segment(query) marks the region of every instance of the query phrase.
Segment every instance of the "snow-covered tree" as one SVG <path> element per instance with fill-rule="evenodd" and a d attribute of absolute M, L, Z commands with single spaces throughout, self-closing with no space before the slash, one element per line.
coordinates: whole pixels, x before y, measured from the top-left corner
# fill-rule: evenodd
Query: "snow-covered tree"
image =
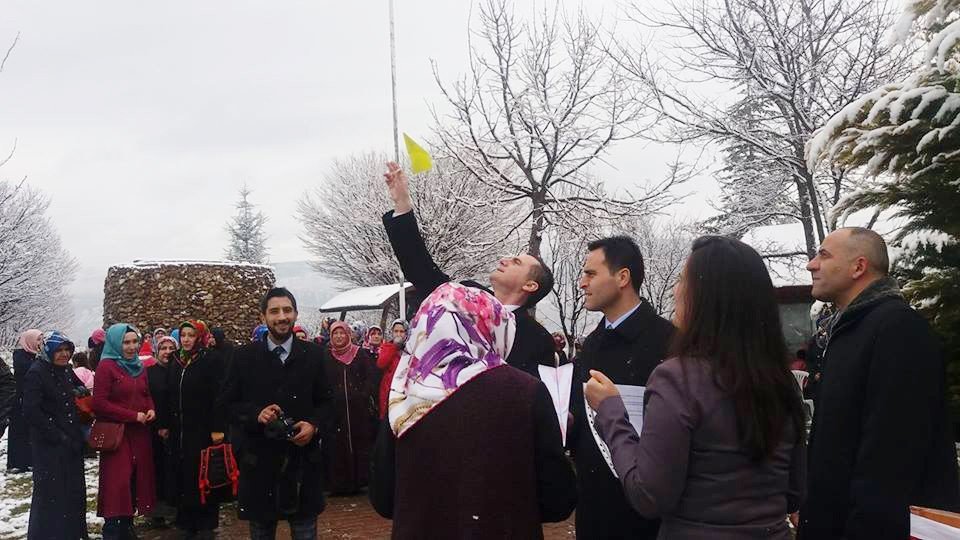
<path fill-rule="evenodd" d="M 699 224 L 705 232 L 740 238 L 754 227 L 795 221 L 800 212 L 796 202 L 790 195 L 792 180 L 790 171 L 783 168 L 782 164 L 761 152 L 753 145 L 736 139 L 723 142 L 722 147 L 723 166 L 717 171 L 716 177 L 720 190 L 720 198 L 712 204 L 721 213 Z M 741 99 L 730 108 L 729 114 L 749 130 L 758 130 L 764 118 L 761 101 L 757 100 L 747 90 Z"/>
<path fill-rule="evenodd" d="M 16 183 L 0 179 L 0 348 L 13 346 L 20 332 L 29 328 L 52 329 L 69 327 L 73 312 L 68 287 L 76 275 L 77 263 L 62 246 L 59 235 L 45 215 L 50 201 L 44 194 L 21 181 Z"/>
<path fill-rule="evenodd" d="M 590 166 L 600 164 L 613 144 L 638 137 L 645 127 L 647 109 L 644 100 L 619 67 L 604 54 L 599 26 L 581 12 L 568 18 L 558 10 L 544 10 L 533 22 L 516 18 L 507 0 L 485 0 L 479 5 L 478 24 L 472 31 L 467 72 L 455 81 L 444 81 L 435 64 L 433 73 L 447 103 L 445 112 L 434 111 L 439 152 L 455 161 L 464 172 L 495 191 L 492 199 L 473 204 L 523 202 L 523 210 L 510 218 L 512 225 L 527 229 L 526 251 L 539 256 L 543 234 L 555 225 L 577 230 L 586 223 L 570 221 L 577 215 L 593 222 L 652 212 L 672 202 L 670 187 L 688 177 L 689 170 L 676 164 L 665 179 L 654 182 L 642 194 L 610 193 L 590 176 Z"/>
<path fill-rule="evenodd" d="M 751 148 L 769 163 L 768 174 L 790 174 L 785 187 L 775 178 L 764 177 L 762 187 L 745 175 L 739 189 L 771 202 L 786 193 L 794 208 L 786 216 L 803 224 L 807 251 L 811 256 L 829 229 L 826 217 L 831 206 L 859 180 L 833 168 L 811 169 L 804 157 L 804 145 L 818 126 L 863 92 L 903 73 L 909 59 L 909 50 L 890 44 L 883 36 L 895 17 L 890 1 L 879 0 L 671 0 L 662 12 L 636 1 L 628 16 L 646 29 L 660 30 L 665 40 L 674 40 L 675 47 L 659 57 L 652 57 L 649 50 L 623 45 L 612 48 L 611 56 L 651 92 L 650 104 L 665 121 L 660 137 L 679 142 L 704 141 Z M 747 100 L 756 113 L 746 118 L 730 110 L 730 102 L 718 98 L 724 88 L 735 95 L 733 101 Z M 782 217 L 780 205 L 770 204 L 767 217 L 762 211 L 750 218 L 761 221 Z"/>
<path fill-rule="evenodd" d="M 264 229 L 267 219 L 249 199 L 253 191 L 244 183 L 239 190 L 240 198 L 235 206 L 237 214 L 229 220 L 225 228 L 230 237 L 229 244 L 224 254 L 226 260 L 259 264 L 267 263 L 268 253 Z"/>
<path fill-rule="evenodd" d="M 647 299 L 660 315 L 669 318 L 674 314 L 674 289 L 689 253 L 691 245 L 696 236 L 695 230 L 692 224 L 678 220 L 664 220 L 658 221 L 648 218 L 639 218 L 622 223 L 618 229 L 619 233 L 625 234 L 635 239 L 644 258 L 645 276 L 641 289 L 641 296 Z"/>
<path fill-rule="evenodd" d="M 565 336 L 568 344 L 572 344 L 575 337 L 584 336 L 592 330 L 591 323 L 595 318 L 591 319 L 585 305 L 583 292 L 579 285 L 588 244 L 592 241 L 605 236 L 605 231 L 599 227 L 588 227 L 577 230 L 565 228 L 556 228 L 544 235 L 543 258 L 554 275 L 554 285 L 549 300 L 552 306 L 548 311 L 555 317 L 547 317 L 558 326 Z"/>
<path fill-rule="evenodd" d="M 913 74 L 898 82 L 883 85 L 866 93 L 832 117 L 809 143 L 807 156 L 811 167 L 822 161 L 831 163 L 834 167 L 856 169 L 875 179 L 874 183 L 846 197 L 836 207 L 834 217 L 841 224 L 852 211 L 865 209 L 888 210 L 907 222 L 895 237 L 895 274 L 902 281 L 904 293 L 914 306 L 927 316 L 945 340 L 950 376 L 950 398 L 960 410 L 960 2 L 953 0 L 914 0 L 909 5 L 899 26 L 907 38 L 918 37 L 928 41 L 922 61 Z"/>
<path fill-rule="evenodd" d="M 382 223 L 382 214 L 393 207 L 383 177 L 386 162 L 390 160 L 386 155 L 371 153 L 352 156 L 335 162 L 318 186 L 306 194 L 299 204 L 298 216 L 305 229 L 300 238 L 314 258 L 311 262 L 318 271 L 351 286 L 368 286 L 395 283 L 399 280 L 399 268 Z M 432 171 L 410 176 L 411 197 L 424 240 L 437 265 L 455 279 L 477 279 L 484 282 L 499 256 L 518 253 L 520 232 L 514 229 L 508 218 L 519 210 L 509 205 L 468 205 L 463 200 L 493 200 L 498 197 L 492 189 L 470 176 L 463 174 L 447 160 L 439 158 Z"/>

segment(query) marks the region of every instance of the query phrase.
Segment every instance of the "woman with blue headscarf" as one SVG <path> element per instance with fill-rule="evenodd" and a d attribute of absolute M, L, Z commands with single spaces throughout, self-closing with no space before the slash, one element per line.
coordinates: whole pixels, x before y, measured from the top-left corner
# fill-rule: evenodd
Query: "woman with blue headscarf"
<path fill-rule="evenodd" d="M 75 403 L 75 392 L 84 385 L 68 365 L 76 346 L 59 331 L 43 333 L 37 360 L 31 366 L 24 378 L 24 412 L 30 431 L 33 465 L 33 491 L 28 530 L 28 539 L 66 539 L 74 540 L 87 537 L 86 522 L 86 493 L 83 458 L 85 439 Z"/>
<path fill-rule="evenodd" d="M 103 540 L 134 538 L 133 517 L 136 512 L 145 515 L 152 511 L 156 499 L 151 430 L 148 425 L 156 419 L 154 403 L 150 395 L 148 377 L 138 353 L 141 346 L 141 335 L 133 326 L 121 323 L 112 325 L 106 332 L 106 339 L 100 362 L 96 370 L 93 408 L 98 420 L 124 424 L 122 441 L 116 450 L 100 453 L 100 470 L 97 514 L 105 519 L 103 530 Z"/>

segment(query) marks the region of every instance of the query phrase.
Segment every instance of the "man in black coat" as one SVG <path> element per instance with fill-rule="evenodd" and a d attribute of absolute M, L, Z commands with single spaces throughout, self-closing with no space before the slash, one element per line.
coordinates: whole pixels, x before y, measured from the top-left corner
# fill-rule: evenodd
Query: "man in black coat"
<path fill-rule="evenodd" d="M 956 453 L 947 414 L 944 359 L 927 322 L 903 300 L 895 281 L 887 275 L 889 265 L 886 244 L 873 230 L 845 227 L 828 235 L 808 268 L 813 277 L 813 297 L 833 304 L 837 313 L 826 322 L 822 374 L 809 446 L 807 500 L 801 508 L 799 538 L 900 539 L 909 537 L 909 505 L 955 510 L 958 503 L 958 474 Z"/>
<path fill-rule="evenodd" d="M 265 339 L 237 348 L 228 369 L 218 405 L 225 411 L 242 437 L 241 446 L 238 450 L 240 471 L 239 502 L 239 518 L 250 521 L 250 537 L 255 540 L 275 538 L 277 522 L 282 519 L 289 521 L 293 538 L 317 538 L 317 516 L 324 510 L 322 441 L 320 435 L 326 432 L 331 415 L 331 390 L 325 375 L 319 347 L 313 343 L 295 339 L 292 330 L 297 317 L 296 300 L 285 288 L 272 288 L 260 302 L 261 317 L 270 331 Z"/>
<path fill-rule="evenodd" d="M 538 365 L 554 366 L 554 344 L 550 333 L 527 312 L 549 294 L 553 286 L 553 276 L 542 260 L 527 254 L 503 257 L 490 275 L 491 291 L 500 302 L 514 313 L 517 325 L 516 341 L 506 361 L 510 365 L 539 378 Z M 389 172 L 385 175 L 390 195 L 396 207 L 382 217 L 387 234 L 405 277 L 417 289 L 417 306 L 438 286 L 450 281 L 450 277 L 437 266 L 426 247 L 413 212 L 407 177 L 396 163 L 389 163 Z M 462 285 L 488 290 L 474 281 L 463 281 Z"/>
<path fill-rule="evenodd" d="M 585 304 L 588 310 L 604 312 L 604 319 L 584 342 L 582 351 L 577 357 L 571 404 L 572 424 L 566 443 L 573 453 L 578 475 L 578 505 L 576 515 L 576 535 L 583 539 L 655 539 L 658 533 L 659 521 L 643 518 L 632 509 L 626 499 L 619 481 L 612 473 L 589 430 L 582 385 L 590 379 L 589 370 L 600 370 L 617 384 L 645 386 L 650 373 L 664 359 L 673 327 L 671 323 L 659 316 L 648 302 L 640 297 L 639 291 L 644 275 L 643 259 L 637 244 L 629 237 L 617 236 L 590 242 L 580 285 L 585 295 Z"/>

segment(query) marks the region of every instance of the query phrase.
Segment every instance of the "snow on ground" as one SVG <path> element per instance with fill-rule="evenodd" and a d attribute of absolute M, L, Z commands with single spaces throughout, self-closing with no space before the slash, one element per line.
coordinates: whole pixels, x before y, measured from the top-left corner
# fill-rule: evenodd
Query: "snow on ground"
<path fill-rule="evenodd" d="M 0 442 L 0 540 L 26 539 L 29 520 L 29 512 L 32 495 L 32 484 L 31 473 L 13 473 L 6 471 L 7 440 L 5 435 Z M 85 459 L 87 499 L 87 526 L 92 538 L 100 538 L 99 534 L 104 520 L 96 516 L 96 504 L 98 480 L 98 459 L 94 457 Z"/>

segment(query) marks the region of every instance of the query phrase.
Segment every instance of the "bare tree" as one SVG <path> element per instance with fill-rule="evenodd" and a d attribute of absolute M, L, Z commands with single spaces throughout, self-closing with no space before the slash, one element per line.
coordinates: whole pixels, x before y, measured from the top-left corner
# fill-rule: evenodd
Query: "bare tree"
<path fill-rule="evenodd" d="M 650 104 L 669 124 L 673 130 L 660 136 L 678 142 L 701 140 L 750 146 L 779 170 L 789 172 L 790 182 L 786 185 L 795 208 L 783 214 L 774 204 L 766 215 L 752 216 L 761 220 L 773 217 L 796 219 L 803 224 L 807 251 L 811 255 L 830 227 L 825 218 L 830 207 L 859 180 L 837 168 L 811 169 L 804 158 L 804 146 L 815 129 L 863 92 L 902 74 L 909 64 L 910 49 L 891 44 L 883 35 L 895 19 L 894 8 L 887 0 L 694 0 L 669 2 L 665 11 L 652 13 L 648 5 L 633 4 L 630 18 L 648 28 L 658 28 L 677 39 L 677 47 L 655 62 L 642 49 L 623 45 L 610 49 L 612 58 L 652 92 Z M 715 100 L 718 82 L 739 93 L 739 99 L 749 100 L 761 114 L 748 123 Z M 691 78 L 713 84 L 711 98 L 697 96 Z M 760 197 L 774 199 L 778 193 L 759 193 Z"/>
<path fill-rule="evenodd" d="M 590 318 L 586 308 L 583 293 L 579 285 L 588 243 L 603 236 L 604 231 L 598 228 L 587 228 L 579 230 L 557 228 L 544 235 L 544 259 L 554 276 L 554 283 L 551 297 L 551 305 L 549 310 L 554 317 L 547 315 L 562 331 L 568 344 L 573 344 L 574 338 L 588 334 Z"/>
<path fill-rule="evenodd" d="M 624 222 L 619 228 L 618 232 L 632 237 L 637 243 L 644 258 L 645 275 L 640 292 L 642 297 L 648 300 L 658 314 L 670 318 L 674 312 L 674 289 L 689 253 L 692 242 L 696 236 L 693 225 L 686 221 L 670 219 L 657 221 L 649 218 L 640 218 Z"/>
<path fill-rule="evenodd" d="M 0 347 L 12 345 L 20 332 L 28 328 L 65 328 L 70 324 L 73 312 L 67 288 L 75 277 L 77 264 L 62 246 L 59 236 L 45 214 L 49 205 L 48 198 L 22 181 L 16 183 L 0 180 Z"/>
<path fill-rule="evenodd" d="M 647 108 L 643 97 L 617 64 L 604 54 L 599 27 L 581 12 L 571 17 L 545 10 L 534 23 L 515 18 L 507 0 L 487 0 L 479 7 L 479 21 L 472 38 L 467 73 L 454 82 L 444 82 L 434 64 L 435 78 L 450 109 L 445 115 L 433 110 L 440 152 L 456 161 L 467 174 L 495 191 L 493 201 L 473 200 L 475 205 L 523 202 L 523 211 L 511 218 L 512 226 L 529 230 L 525 248 L 530 254 L 540 255 L 544 232 L 556 225 L 576 230 L 587 224 L 573 219 L 580 216 L 590 222 L 608 221 L 658 210 L 674 202 L 669 189 L 689 176 L 689 169 L 676 162 L 665 179 L 653 183 L 640 195 L 607 193 L 603 184 L 590 179 L 590 167 L 602 162 L 608 150 L 617 142 L 638 137 L 645 126 Z"/>
<path fill-rule="evenodd" d="M 306 195 L 298 206 L 298 216 L 305 229 L 301 239 L 314 258 L 314 268 L 349 285 L 364 286 L 394 283 L 399 279 L 399 268 L 382 224 L 382 214 L 392 207 L 382 175 L 389 157 L 371 152 L 336 161 L 320 185 Z M 441 158 L 436 161 L 435 170 L 410 177 L 411 194 L 425 242 L 437 265 L 456 279 L 476 278 L 484 280 L 497 259 L 506 252 L 515 253 L 519 246 L 519 235 L 510 231 L 510 225 L 503 216 L 516 212 L 508 206 L 473 206 L 460 202 L 465 199 L 478 200 L 497 198 L 489 187 L 451 168 L 449 162 Z"/>
<path fill-rule="evenodd" d="M 230 243 L 224 254 L 228 260 L 258 264 L 266 263 L 268 258 L 268 251 L 265 244 L 266 238 L 263 229 L 267 219 L 248 198 L 252 191 L 245 182 L 239 190 L 240 199 L 236 204 L 237 214 L 229 220 L 225 228 L 230 237 Z"/>

